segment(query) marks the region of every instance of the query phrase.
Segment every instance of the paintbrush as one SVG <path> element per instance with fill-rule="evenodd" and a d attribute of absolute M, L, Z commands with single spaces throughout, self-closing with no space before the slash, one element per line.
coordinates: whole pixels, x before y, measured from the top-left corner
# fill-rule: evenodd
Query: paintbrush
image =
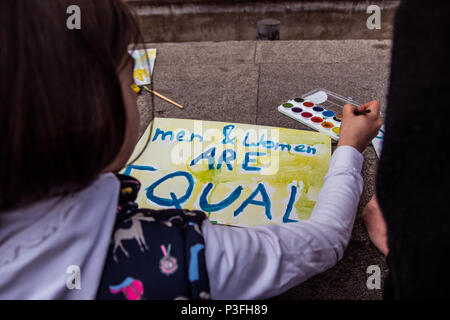
<path fill-rule="evenodd" d="M 369 109 L 365 109 L 367 110 L 360 111 L 356 110 L 354 111 L 354 115 L 357 116 L 363 114 L 367 114 L 371 112 L 371 110 Z"/>
<path fill-rule="evenodd" d="M 184 109 L 184 106 L 181 105 L 172 100 L 157 92 L 153 90 L 151 90 L 146 86 L 141 86 L 142 88 L 148 92 L 149 92 L 162 99 L 176 106 L 181 109 Z"/>

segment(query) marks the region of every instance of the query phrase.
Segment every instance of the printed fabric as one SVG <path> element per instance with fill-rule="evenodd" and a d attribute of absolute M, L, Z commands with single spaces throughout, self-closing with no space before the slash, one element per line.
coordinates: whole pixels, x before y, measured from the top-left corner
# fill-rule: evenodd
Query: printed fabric
<path fill-rule="evenodd" d="M 206 216 L 203 212 L 177 209 L 161 210 L 139 209 L 135 201 L 140 188 L 140 182 L 132 177 L 124 175 L 117 175 L 121 184 L 117 216 L 101 280 L 97 294 L 97 299 L 118 300 L 137 300 L 150 299 L 154 300 L 185 299 L 210 299 L 209 281 L 207 274 L 204 251 L 205 247 L 204 240 L 201 230 L 201 225 Z"/>

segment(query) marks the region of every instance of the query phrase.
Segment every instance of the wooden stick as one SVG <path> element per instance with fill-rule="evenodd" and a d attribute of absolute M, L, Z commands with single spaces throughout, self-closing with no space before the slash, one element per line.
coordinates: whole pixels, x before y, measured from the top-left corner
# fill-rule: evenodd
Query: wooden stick
<path fill-rule="evenodd" d="M 181 105 L 170 99 L 155 91 L 149 89 L 148 87 L 144 86 L 143 87 L 144 89 L 149 92 L 166 101 L 176 106 L 181 109 L 184 109 L 184 106 Z"/>

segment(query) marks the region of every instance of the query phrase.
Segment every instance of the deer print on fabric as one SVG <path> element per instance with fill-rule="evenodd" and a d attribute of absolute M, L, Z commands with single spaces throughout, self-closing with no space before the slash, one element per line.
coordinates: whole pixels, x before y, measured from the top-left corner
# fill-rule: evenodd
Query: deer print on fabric
<path fill-rule="evenodd" d="M 122 228 L 115 231 L 114 236 L 114 246 L 113 251 L 114 261 L 118 263 L 116 252 L 119 247 L 128 259 L 129 258 L 129 254 L 123 245 L 122 240 L 129 240 L 134 239 L 137 241 L 141 251 L 142 252 L 149 249 L 146 242 L 144 237 L 142 228 L 141 221 L 153 222 L 156 220 L 152 217 L 146 216 L 142 213 L 139 213 L 124 221 L 126 222 L 129 221 L 132 223 L 130 228 Z"/>

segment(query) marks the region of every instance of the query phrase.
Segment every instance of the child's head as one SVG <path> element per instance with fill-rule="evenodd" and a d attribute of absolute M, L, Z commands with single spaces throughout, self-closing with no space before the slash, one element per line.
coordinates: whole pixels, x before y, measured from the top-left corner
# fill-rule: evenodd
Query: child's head
<path fill-rule="evenodd" d="M 67 194 L 83 189 L 102 172 L 118 170 L 126 162 L 132 151 L 138 135 L 138 114 L 135 94 L 129 86 L 133 83 L 132 72 L 133 62 L 128 53 L 128 45 L 141 39 L 137 24 L 121 0 L 1 0 L 0 8 L 0 211 L 29 204 L 48 197 Z M 70 5 L 78 5 L 81 10 L 81 30 L 68 30 L 66 23 L 71 14 L 66 11 Z"/>

